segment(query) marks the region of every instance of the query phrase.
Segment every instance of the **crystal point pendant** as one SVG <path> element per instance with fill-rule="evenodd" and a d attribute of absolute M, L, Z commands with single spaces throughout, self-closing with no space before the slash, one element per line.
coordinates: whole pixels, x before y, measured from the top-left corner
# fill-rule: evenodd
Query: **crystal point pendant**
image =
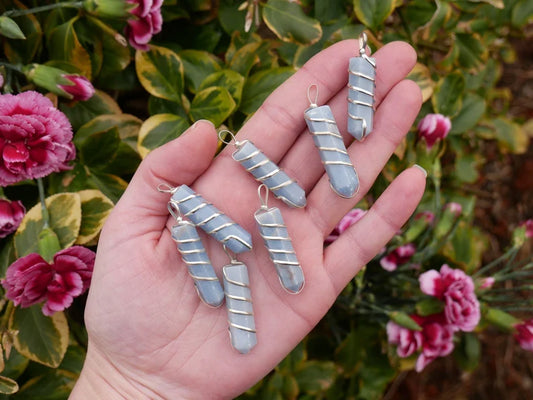
<path fill-rule="evenodd" d="M 359 180 L 356 172 L 348 154 L 341 135 L 329 106 L 325 105 L 320 107 L 311 101 L 311 106 L 305 111 L 304 116 L 310 132 L 312 133 L 315 145 L 318 149 L 332 188 L 338 195 L 344 198 L 351 198 L 356 194 L 359 188 Z"/>
<path fill-rule="evenodd" d="M 186 185 L 182 185 L 173 192 L 171 200 L 179 209 L 181 214 L 189 219 L 196 226 L 201 228 L 208 234 L 218 241 L 222 243 L 235 253 L 239 253 L 250 250 L 252 247 L 251 235 L 244 229 L 215 207 Z"/>
<path fill-rule="evenodd" d="M 193 280 L 199 296 L 202 301 L 208 305 L 214 307 L 220 306 L 224 300 L 224 293 L 221 285 L 216 275 L 203 245 L 194 225 L 186 221 L 182 221 L 171 228 L 171 235 L 174 241 L 176 241 L 178 250 L 180 252 L 183 262 L 187 265 L 189 273 Z"/>
<path fill-rule="evenodd" d="M 366 54 L 367 36 L 363 32 L 360 37 L 360 57 L 354 57 L 349 59 L 349 79 L 348 86 L 349 90 L 348 97 L 348 111 L 347 128 L 348 132 L 358 140 L 362 140 L 372 132 L 373 128 L 374 102 L 375 86 L 376 66 L 375 59 L 367 56 Z"/>
<path fill-rule="evenodd" d="M 248 353 L 257 343 L 253 307 L 249 285 L 249 279 L 246 265 L 233 259 L 230 265 L 223 266 L 223 280 L 229 326 L 230 339 L 233 347 L 242 354 Z"/>

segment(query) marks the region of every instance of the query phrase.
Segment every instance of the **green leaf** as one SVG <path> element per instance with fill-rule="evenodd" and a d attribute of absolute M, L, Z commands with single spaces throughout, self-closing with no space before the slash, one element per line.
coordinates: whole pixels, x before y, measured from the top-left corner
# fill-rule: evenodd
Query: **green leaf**
<path fill-rule="evenodd" d="M 344 376 L 354 375 L 360 367 L 364 356 L 364 351 L 366 344 L 365 345 L 366 338 L 361 338 L 359 334 L 359 330 L 352 330 L 336 349 L 336 359 L 338 364 L 342 369 Z"/>
<path fill-rule="evenodd" d="M 81 161 L 91 169 L 103 169 L 111 161 L 112 161 L 119 147 L 120 141 L 118 130 L 115 126 L 105 131 L 98 132 L 93 134 L 84 140 L 80 147 L 80 154 Z"/>
<path fill-rule="evenodd" d="M 26 39 L 23 41 L 16 39 L 6 39 L 4 43 L 4 54 L 11 63 L 16 64 L 28 64 L 34 61 L 35 56 L 41 48 L 43 33 L 40 23 L 34 14 L 29 14 L 12 18 L 25 34 Z M 14 9 L 27 9 L 27 7 L 19 1 L 13 1 L 11 5 Z"/>
<path fill-rule="evenodd" d="M 420 63 L 416 63 L 410 73 L 408 74 L 407 79 L 413 80 L 419 87 L 422 93 L 422 98 L 423 102 L 424 102 L 431 98 L 434 90 L 435 84 L 431 77 L 431 73 L 428 67 Z"/>
<path fill-rule="evenodd" d="M 511 19 L 512 23 L 515 27 L 522 27 L 531 22 L 533 18 L 533 3 L 529 0 L 519 0 L 514 6 L 512 10 L 512 15 Z"/>
<path fill-rule="evenodd" d="M 478 367 L 481 356 L 481 344 L 476 334 L 468 332 L 466 332 L 460 336 L 460 340 L 454 349 L 453 355 L 455 359 L 458 363 L 461 369 L 465 371 L 474 371 Z"/>
<path fill-rule="evenodd" d="M 93 40 L 101 40 L 103 62 L 102 63 L 102 67 L 107 74 L 111 71 L 122 71 L 128 66 L 131 60 L 130 53 L 126 39 L 115 30 L 100 20 L 87 15 L 84 19 L 87 21 L 89 28 L 93 28 Z"/>
<path fill-rule="evenodd" d="M 461 109 L 463 93 L 465 88 L 465 80 L 462 74 L 454 72 L 441 79 L 437 84 L 432 101 L 435 111 L 446 116 L 451 117 L 455 116 L 459 111 Z"/>
<path fill-rule="evenodd" d="M 17 24 L 14 20 L 6 16 L 0 15 L 0 34 L 8 38 L 13 39 L 25 39 L 25 35 Z"/>
<path fill-rule="evenodd" d="M 471 273 L 475 271 L 480 267 L 482 260 L 482 256 L 487 246 L 487 238 L 478 228 L 469 226 L 464 221 L 460 221 L 452 237 L 443 249 L 443 254 L 461 266 L 467 273 Z"/>
<path fill-rule="evenodd" d="M 132 149 L 136 149 L 138 133 L 142 122 L 139 118 L 129 114 L 109 114 L 96 117 L 81 127 L 76 133 L 74 137 L 74 143 L 79 147 L 81 147 L 84 141 L 89 138 L 93 134 L 109 130 L 111 128 L 116 128 L 122 142 L 128 144 Z"/>
<path fill-rule="evenodd" d="M 322 35 L 322 30 L 320 22 L 306 15 L 299 4 L 285 0 L 268 0 L 263 7 L 263 19 L 267 26 L 283 41 L 292 42 L 299 44 L 312 44 L 318 41 Z"/>
<path fill-rule="evenodd" d="M 137 75 L 143 87 L 152 95 L 180 103 L 184 85 L 184 69 L 183 64 L 179 56 L 171 50 L 163 47 L 151 45 L 149 51 L 143 51 L 137 50 L 135 57 L 135 62 Z"/>
<path fill-rule="evenodd" d="M 482 162 L 478 154 L 467 154 L 457 153 L 455 160 L 455 176 L 461 181 L 467 183 L 474 183 L 478 180 L 479 176 L 478 169 Z"/>
<path fill-rule="evenodd" d="M 407 314 L 403 312 L 399 311 L 393 311 L 388 314 L 390 319 L 397 324 L 408 329 L 416 331 L 422 331 L 422 328 Z"/>
<path fill-rule="evenodd" d="M 302 366 L 293 374 L 297 382 L 301 392 L 305 392 L 309 394 L 316 394 L 324 392 L 331 387 L 337 375 L 335 363 L 326 361 L 309 361 L 302 364 Z"/>
<path fill-rule="evenodd" d="M 61 102 L 59 108 L 69 119 L 72 125 L 74 131 L 76 131 L 83 125 L 99 115 L 121 114 L 121 110 L 117 103 L 106 93 L 97 89 L 92 97 L 88 101 L 68 102 Z"/>
<path fill-rule="evenodd" d="M 79 196 L 75 193 L 60 193 L 49 197 L 44 200 L 47 207 L 50 219 L 50 228 L 54 231 L 58 238 L 62 249 L 70 247 L 75 241 L 78 236 L 81 224 L 81 201 Z M 15 250 L 18 258 L 22 257 L 29 254 L 38 252 L 38 244 L 39 234 L 43 228 L 44 224 L 41 212 L 41 205 L 37 204 L 28 211 L 24 217 L 14 237 Z"/>
<path fill-rule="evenodd" d="M 505 332 L 513 332 L 515 325 L 521 322 L 521 321 L 512 315 L 506 312 L 496 308 L 489 307 L 488 309 L 484 310 L 483 315 L 483 319 L 489 323 L 496 326 L 501 329 Z"/>
<path fill-rule="evenodd" d="M 222 87 L 211 87 L 198 92 L 191 103 L 190 115 L 194 121 L 201 119 L 209 119 L 215 126 L 219 126 L 223 123 L 225 119 L 229 117 L 236 107 L 236 104 L 228 90 Z"/>
<path fill-rule="evenodd" d="M 72 391 L 77 379 L 76 375 L 60 369 L 56 370 L 52 370 L 42 375 L 36 376 L 27 381 L 21 388 L 19 392 L 13 397 L 13 400 L 26 399 L 53 400 L 66 400 Z"/>
<path fill-rule="evenodd" d="M 483 66 L 488 56 L 488 51 L 487 46 L 483 44 L 478 34 L 474 33 L 462 34 L 464 33 L 455 33 L 456 42 L 455 45 L 457 46 L 459 51 L 458 58 L 460 64 L 464 69 L 475 70 Z"/>
<path fill-rule="evenodd" d="M 407 23 L 411 30 L 414 31 L 419 28 L 427 24 L 431 20 L 437 9 L 437 6 L 434 1 L 420 0 L 411 0 L 407 7 L 403 8 L 404 11 L 402 15 L 403 17 L 402 19 Z"/>
<path fill-rule="evenodd" d="M 438 299 L 434 297 L 428 297 L 416 303 L 416 309 L 417 313 L 421 316 L 428 316 L 434 314 L 441 313 L 444 309 L 444 303 Z"/>
<path fill-rule="evenodd" d="M 373 30 L 377 30 L 383 23 L 387 17 L 391 15 L 395 8 L 395 0 L 353 0 L 353 5 L 355 14 L 362 23 Z"/>
<path fill-rule="evenodd" d="M 187 120 L 179 116 L 171 114 L 157 114 L 147 119 L 141 127 L 138 138 L 138 150 L 140 155 L 144 158 L 152 150 L 180 136 L 189 126 L 189 124 Z"/>
<path fill-rule="evenodd" d="M 9 378 L 4 376 L 0 376 L 0 393 L 3 394 L 7 394 L 7 395 L 16 393 L 19 389 L 17 382 Z"/>
<path fill-rule="evenodd" d="M 89 181 L 90 186 L 98 189 L 107 197 L 114 203 L 117 203 L 119 199 L 128 185 L 126 181 L 119 177 L 115 175 L 98 171 L 93 171 L 89 177 Z"/>
<path fill-rule="evenodd" d="M 78 68 L 84 76 L 91 80 L 92 75 L 91 62 L 89 54 L 81 44 L 74 28 L 74 23 L 78 20 L 78 16 L 54 28 L 47 34 L 47 47 L 50 54 L 50 59 L 64 60 L 72 64 Z"/>
<path fill-rule="evenodd" d="M 314 15 L 320 22 L 324 23 L 334 21 L 341 18 L 345 17 L 344 0 L 315 0 L 315 6 Z"/>
<path fill-rule="evenodd" d="M 75 243 L 79 245 L 86 245 L 92 241 L 100 232 L 108 216 L 113 208 L 113 202 L 98 190 L 86 190 L 78 192 L 81 200 L 81 205 L 82 217 L 80 231 Z"/>
<path fill-rule="evenodd" d="M 217 59 L 211 54 L 205 51 L 193 50 L 182 50 L 178 54 L 183 64 L 185 82 L 188 88 L 192 93 L 196 93 L 203 80 L 211 74 L 221 69 Z"/>
<path fill-rule="evenodd" d="M 246 114 L 250 114 L 256 111 L 270 94 L 275 89 L 292 75 L 296 71 L 291 67 L 281 67 L 262 71 L 252 75 L 246 81 L 243 90 L 243 94 L 241 103 L 239 110 Z"/>
<path fill-rule="evenodd" d="M 498 118 L 493 121 L 494 130 L 495 128 L 496 138 L 500 145 L 500 150 L 508 151 L 514 154 L 523 154 L 527 151 L 529 144 L 529 138 L 528 136 L 521 126 L 514 122 L 505 118 Z"/>
<path fill-rule="evenodd" d="M 242 91 L 244 86 L 245 78 L 237 72 L 227 69 L 225 69 L 214 73 L 208 76 L 202 83 L 199 88 L 200 91 L 206 89 L 210 87 L 222 87 L 229 91 L 229 92 L 237 104 L 239 104 L 241 100 L 242 96 Z"/>
<path fill-rule="evenodd" d="M 452 125 L 450 132 L 451 135 L 464 133 L 475 127 L 478 122 L 484 114 L 486 109 L 486 104 L 485 99 L 475 94 L 467 93 L 464 98 L 462 103 L 462 107 L 458 114 L 451 119 Z"/>
<path fill-rule="evenodd" d="M 14 338 L 14 345 L 18 352 L 31 360 L 45 365 L 54 368 L 60 364 L 67 349 L 69 337 L 69 333 L 68 324 L 65 315 L 61 312 L 56 312 L 50 317 L 43 315 L 40 304 L 27 308 L 15 308 L 15 309 L 9 321 L 9 328 L 19 332 Z"/>
<path fill-rule="evenodd" d="M 5 277 L 5 273 L 8 266 L 12 264 L 16 259 L 16 257 L 13 239 L 11 238 L 5 238 L 3 247 L 0 253 L 0 277 Z"/>
<path fill-rule="evenodd" d="M 238 49 L 233 56 L 229 64 L 229 68 L 237 72 L 241 75 L 246 77 L 254 65 L 259 62 L 259 57 L 257 52 L 261 45 L 261 42 L 253 42 L 245 45 Z"/>

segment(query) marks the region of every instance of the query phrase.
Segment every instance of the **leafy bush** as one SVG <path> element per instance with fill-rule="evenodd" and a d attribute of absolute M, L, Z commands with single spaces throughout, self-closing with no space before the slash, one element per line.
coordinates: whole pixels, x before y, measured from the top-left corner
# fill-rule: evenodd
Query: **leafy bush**
<path fill-rule="evenodd" d="M 406 0 L 331 0 L 165 1 L 162 7 L 163 28 L 150 19 L 151 44 L 143 43 L 131 22 L 140 19 L 123 0 L 50 1 L 6 0 L 0 6 L 0 30 L 3 52 L 0 56 L 0 73 L 3 93 L 15 95 L 31 89 L 42 92 L 71 122 L 76 153 L 63 156 L 72 168 L 55 167 L 48 175 L 34 173 L 4 185 L 4 197 L 21 201 L 29 210 L 22 219 L 19 203 L 5 201 L 5 212 L 13 229 L 2 227 L 1 277 L 18 258 L 39 253 L 49 269 L 59 262 L 57 254 L 77 246 L 95 247 L 104 221 L 142 159 L 155 148 L 182 134 L 197 119 L 210 119 L 216 126 L 236 131 L 258 109 L 268 94 L 323 48 L 366 31 L 373 50 L 396 39 L 413 44 L 420 58 L 409 77 L 420 86 L 425 101 L 419 118 L 443 118 L 438 121 L 418 122 L 394 155 L 365 199 L 357 207 L 364 211 L 398 173 L 415 162 L 427 169 L 430 184 L 416 215 L 376 258 L 348 285 L 322 323 L 265 379 L 241 396 L 245 398 L 378 398 L 399 370 L 411 369 L 424 349 L 417 345 L 399 357 L 387 340 L 402 346 L 394 331 L 416 338 L 448 305 L 446 295 L 429 290 L 418 282 L 444 274 L 442 264 L 466 273 L 456 280 L 471 282 L 472 307 L 480 307 L 476 328 L 452 329 L 447 345 L 436 352 L 435 357 L 451 351 L 462 369 L 473 370 L 481 357 L 478 333 L 493 325 L 516 335 L 525 349 L 532 344 L 523 339 L 529 325 L 507 312 L 527 310 L 516 290 L 507 290 L 518 282 L 530 279 L 533 263 L 516 255 L 533 233 L 530 221 L 511 232 L 508 249 L 493 261 L 482 257 L 488 246 L 487 233 L 475 224 L 476 196 L 464 188 L 477 182 L 485 161 L 482 151 L 486 142 L 496 142 L 501 153 L 523 154 L 528 148 L 531 122 L 506 115 L 513 96 L 507 88 L 498 86 L 504 64 L 516 60 L 510 39 L 526 39 L 526 27 L 532 22 L 533 8 L 528 0 Z M 83 297 L 46 317 L 37 304 L 24 309 L 3 296 L 0 323 L 2 351 L 0 392 L 19 398 L 67 398 L 81 370 L 87 341 L 83 323 Z"/>

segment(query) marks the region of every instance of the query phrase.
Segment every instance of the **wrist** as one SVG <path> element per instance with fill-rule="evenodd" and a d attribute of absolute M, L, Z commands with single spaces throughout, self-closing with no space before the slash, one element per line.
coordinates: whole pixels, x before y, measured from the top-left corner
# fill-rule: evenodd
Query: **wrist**
<path fill-rule="evenodd" d="M 90 344 L 89 349 L 80 375 L 70 395 L 69 400 L 91 400 L 104 399 L 109 400 L 140 399 L 158 399 L 161 397 L 152 392 L 148 394 L 144 387 L 130 379 L 123 374 L 104 356 L 96 350 L 92 351 Z"/>

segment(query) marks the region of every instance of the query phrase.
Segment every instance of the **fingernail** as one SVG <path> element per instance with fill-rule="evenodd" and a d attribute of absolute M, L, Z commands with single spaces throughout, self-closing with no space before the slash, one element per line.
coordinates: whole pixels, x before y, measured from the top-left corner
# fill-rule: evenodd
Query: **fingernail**
<path fill-rule="evenodd" d="M 190 127 L 194 129 L 199 123 L 206 123 L 210 124 L 213 128 L 215 128 L 214 124 L 210 121 L 205 119 L 202 119 L 198 120 Z"/>
<path fill-rule="evenodd" d="M 426 169 L 425 169 L 421 166 L 417 164 L 412 165 L 422 171 L 425 177 L 427 178 L 427 173 Z"/>

